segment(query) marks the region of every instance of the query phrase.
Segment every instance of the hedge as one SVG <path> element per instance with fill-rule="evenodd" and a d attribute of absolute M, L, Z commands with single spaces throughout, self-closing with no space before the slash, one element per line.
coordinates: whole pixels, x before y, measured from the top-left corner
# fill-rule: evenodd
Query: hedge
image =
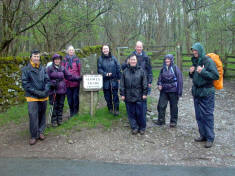
<path fill-rule="evenodd" d="M 22 88 L 21 81 L 21 68 L 28 64 L 29 60 L 29 57 L 14 57 L 8 56 L 10 57 L 0 57 L 0 112 L 4 111 L 12 105 L 15 105 L 21 103 L 25 101 L 24 92 Z M 96 46 L 89 46 L 85 47 L 80 50 L 76 51 L 76 55 L 80 58 L 84 58 L 89 55 L 94 54 L 100 55 L 101 48 L 100 44 Z M 51 56 L 54 54 L 48 55 L 43 54 L 41 57 L 41 63 L 44 65 L 50 61 L 51 61 Z M 66 54 L 65 52 L 56 52 L 59 54 L 63 56 L 67 55 Z"/>

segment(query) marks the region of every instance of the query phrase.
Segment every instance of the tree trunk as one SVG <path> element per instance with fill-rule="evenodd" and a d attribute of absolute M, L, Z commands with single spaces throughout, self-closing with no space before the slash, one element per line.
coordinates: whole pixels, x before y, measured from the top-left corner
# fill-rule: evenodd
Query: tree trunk
<path fill-rule="evenodd" d="M 191 50 L 191 41 L 190 30 L 189 21 L 189 17 L 186 7 L 185 2 L 183 2 L 184 19 L 184 24 L 185 40 L 187 53 L 189 53 Z"/>
<path fill-rule="evenodd" d="M 232 33 L 232 55 L 235 55 L 235 30 L 233 30 Z"/>

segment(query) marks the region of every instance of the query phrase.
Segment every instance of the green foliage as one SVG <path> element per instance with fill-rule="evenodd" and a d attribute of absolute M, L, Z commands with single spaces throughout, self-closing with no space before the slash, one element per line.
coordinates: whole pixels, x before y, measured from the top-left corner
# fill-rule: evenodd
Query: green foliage
<path fill-rule="evenodd" d="M 27 103 L 23 103 L 23 104 L 12 106 L 5 112 L 4 113 L 0 113 L 0 127 L 12 122 L 17 124 L 27 120 L 28 118 L 28 116 Z"/>
<path fill-rule="evenodd" d="M 79 51 L 77 53 L 78 57 L 83 58 L 92 54 L 95 54 L 100 55 L 101 51 L 101 47 L 103 46 L 100 45 L 96 45 L 98 46 L 87 46 L 83 48 Z"/>
<path fill-rule="evenodd" d="M 153 79 L 157 79 L 159 75 L 160 71 L 160 69 L 154 69 L 153 71 L 152 69 L 153 75 Z"/>

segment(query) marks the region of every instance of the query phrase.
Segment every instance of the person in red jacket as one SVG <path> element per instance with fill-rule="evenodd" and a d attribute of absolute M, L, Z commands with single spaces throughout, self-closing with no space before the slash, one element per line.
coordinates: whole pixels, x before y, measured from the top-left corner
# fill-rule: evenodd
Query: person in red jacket
<path fill-rule="evenodd" d="M 65 79 L 67 90 L 67 98 L 70 110 L 70 117 L 74 116 L 74 115 L 78 114 L 79 108 L 79 95 L 80 85 L 80 81 L 75 81 L 77 82 L 66 80 Z M 65 67 L 65 69 L 69 72 L 75 77 L 80 77 L 81 75 L 81 64 L 80 60 L 75 54 L 75 50 L 73 46 L 69 46 L 67 50 L 67 54 L 62 62 L 62 64 L 61 65 Z"/>

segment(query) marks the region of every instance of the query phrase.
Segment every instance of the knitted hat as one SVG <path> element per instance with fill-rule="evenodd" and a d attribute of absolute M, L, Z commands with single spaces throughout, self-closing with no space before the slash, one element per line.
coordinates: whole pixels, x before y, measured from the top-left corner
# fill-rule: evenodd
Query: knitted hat
<path fill-rule="evenodd" d="M 58 54 L 54 54 L 52 58 L 53 62 L 55 59 L 59 59 L 62 60 L 62 56 L 61 56 Z"/>

